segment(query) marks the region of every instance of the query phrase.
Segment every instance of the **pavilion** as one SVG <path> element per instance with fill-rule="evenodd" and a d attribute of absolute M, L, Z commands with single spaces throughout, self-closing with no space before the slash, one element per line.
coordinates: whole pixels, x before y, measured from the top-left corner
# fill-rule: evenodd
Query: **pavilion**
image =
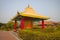
<path fill-rule="evenodd" d="M 20 24 L 20 29 L 25 29 L 23 28 L 30 29 L 33 27 L 33 22 L 36 21 L 42 21 L 42 29 L 44 29 L 44 20 L 50 19 L 49 18 L 45 16 L 39 15 L 28 5 L 24 10 L 23 12 L 17 12 L 17 13 L 12 20 L 14 21 L 14 31 L 16 31 L 17 20 L 18 21 L 22 22 Z"/>

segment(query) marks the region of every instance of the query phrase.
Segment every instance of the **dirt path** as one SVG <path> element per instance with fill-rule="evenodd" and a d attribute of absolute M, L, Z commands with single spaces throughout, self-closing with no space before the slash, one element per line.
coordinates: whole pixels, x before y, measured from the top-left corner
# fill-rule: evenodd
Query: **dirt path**
<path fill-rule="evenodd" d="M 15 36 L 11 35 L 9 31 L 0 31 L 0 40 L 18 40 Z"/>

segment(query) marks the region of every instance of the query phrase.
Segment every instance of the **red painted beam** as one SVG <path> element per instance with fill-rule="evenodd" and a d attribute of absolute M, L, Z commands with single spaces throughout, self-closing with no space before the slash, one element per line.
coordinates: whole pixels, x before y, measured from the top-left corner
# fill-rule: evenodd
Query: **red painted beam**
<path fill-rule="evenodd" d="M 44 26 L 44 20 L 42 20 L 42 29 L 46 28 Z"/>
<path fill-rule="evenodd" d="M 21 20 L 20 29 L 23 30 L 24 28 L 24 18 L 21 18 Z"/>
<path fill-rule="evenodd" d="M 14 30 L 16 33 L 16 27 L 17 23 L 15 19 L 14 24 Z"/>

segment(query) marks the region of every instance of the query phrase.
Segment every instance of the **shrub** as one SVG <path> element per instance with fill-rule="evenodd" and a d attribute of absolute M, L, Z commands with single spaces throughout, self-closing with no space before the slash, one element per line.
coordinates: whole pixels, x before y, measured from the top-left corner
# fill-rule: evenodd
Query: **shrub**
<path fill-rule="evenodd" d="M 60 40 L 60 32 L 59 31 L 51 32 L 45 32 L 42 30 L 41 32 L 40 30 L 38 31 L 30 29 L 30 30 L 25 29 L 23 30 L 18 30 L 18 36 L 24 40 Z"/>

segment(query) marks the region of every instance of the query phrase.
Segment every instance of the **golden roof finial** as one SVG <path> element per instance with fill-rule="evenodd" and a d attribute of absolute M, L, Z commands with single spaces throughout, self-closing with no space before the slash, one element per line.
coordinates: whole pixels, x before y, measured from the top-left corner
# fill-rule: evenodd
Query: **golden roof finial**
<path fill-rule="evenodd" d="M 28 3 L 28 8 L 30 8 L 30 5 Z"/>
<path fill-rule="evenodd" d="M 28 3 L 28 6 L 25 8 L 24 13 L 35 13 L 35 10 L 34 12 L 33 7 L 32 9 Z"/>

